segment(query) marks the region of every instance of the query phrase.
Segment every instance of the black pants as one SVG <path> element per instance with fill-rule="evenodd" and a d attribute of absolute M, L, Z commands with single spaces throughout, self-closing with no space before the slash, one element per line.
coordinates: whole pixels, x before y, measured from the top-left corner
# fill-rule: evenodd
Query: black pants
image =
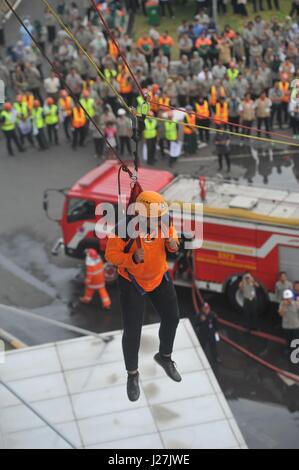
<path fill-rule="evenodd" d="M 36 137 L 40 150 L 46 150 L 48 147 L 48 143 L 45 134 L 44 130 L 43 128 L 38 130 L 38 133 Z"/>
<path fill-rule="evenodd" d="M 229 153 L 219 153 L 218 156 L 219 166 L 219 170 L 222 170 L 223 168 L 223 156 L 225 159 L 227 167 L 227 171 L 230 171 L 231 165 Z"/>
<path fill-rule="evenodd" d="M 222 12 L 222 14 L 226 14 L 227 10 L 227 7 L 223 0 L 218 0 L 218 11 L 221 15 Z"/>
<path fill-rule="evenodd" d="M 239 116 L 233 117 L 230 116 L 229 118 L 229 122 L 233 124 L 229 124 L 229 128 L 230 132 L 233 132 L 238 133 L 239 129 L 240 118 Z"/>
<path fill-rule="evenodd" d="M 33 138 L 32 133 L 27 134 L 25 135 L 21 133 L 20 134 L 20 138 L 21 144 L 24 148 L 24 145 L 26 141 L 26 139 L 29 143 L 30 144 L 34 147 L 34 142 Z"/>
<path fill-rule="evenodd" d="M 258 118 L 257 121 L 257 127 L 259 131 L 258 130 L 258 134 L 259 138 L 261 134 L 260 130 L 262 129 L 263 124 L 264 124 L 266 131 L 269 132 L 270 130 L 270 119 L 268 118 Z"/>
<path fill-rule="evenodd" d="M 293 134 L 295 135 L 299 135 L 299 120 L 295 118 L 293 118 L 291 119 Z"/>
<path fill-rule="evenodd" d="M 120 292 L 120 298 L 123 320 L 123 324 L 124 330 L 122 343 L 126 369 L 129 371 L 134 371 L 138 369 L 138 358 L 145 305 L 145 300 L 147 296 L 161 318 L 160 331 L 159 329 L 160 347 L 159 352 L 164 355 L 172 354 L 175 337 L 180 315 L 179 310 L 176 292 L 172 280 L 167 280 L 165 276 L 160 285 L 153 291 L 144 296 L 139 293 L 133 284 L 120 276 L 119 282 Z"/>
<path fill-rule="evenodd" d="M 53 24 L 53 26 L 47 26 L 48 42 L 51 44 L 55 41 L 56 37 L 56 28 Z"/>
<path fill-rule="evenodd" d="M 289 103 L 285 102 L 282 103 L 282 108 L 283 122 L 284 124 L 288 124 L 289 120 L 289 111 L 288 113 L 289 107 Z"/>
<path fill-rule="evenodd" d="M 174 13 L 172 8 L 172 4 L 171 0 L 166 0 L 168 1 L 160 1 L 161 12 L 162 16 L 165 16 L 166 14 L 166 7 L 168 10 L 169 16 L 172 17 L 174 16 Z"/>
<path fill-rule="evenodd" d="M 80 147 L 84 145 L 86 135 L 85 126 L 83 127 L 74 129 L 73 132 L 73 137 L 72 148 L 75 150 L 77 147 L 79 142 Z"/>
<path fill-rule="evenodd" d="M 207 335 L 199 335 L 200 342 L 202 347 L 205 351 L 206 353 L 209 349 L 211 356 L 211 358 L 213 362 L 217 362 L 218 358 L 219 358 L 217 342 L 215 337 L 215 333 L 217 333 L 213 330 Z"/>
<path fill-rule="evenodd" d="M 296 13 L 297 17 L 299 14 L 299 5 L 296 5 L 295 2 L 292 2 L 292 6 L 291 8 L 290 15 L 288 15 L 292 17 L 296 11 Z"/>
<path fill-rule="evenodd" d="M 10 131 L 3 131 L 4 135 L 6 139 L 6 143 L 8 152 L 10 156 L 13 156 L 13 150 L 12 143 L 14 142 L 20 152 L 21 151 L 23 150 L 16 132 L 14 131 L 16 130 L 12 130 Z"/>
<path fill-rule="evenodd" d="M 209 143 L 210 138 L 210 131 L 207 129 L 205 129 L 199 128 L 199 137 L 200 141 Z M 209 127 L 210 125 L 210 119 L 198 119 L 197 121 L 197 125 L 205 127 Z"/>
<path fill-rule="evenodd" d="M 70 131 L 71 122 L 71 118 L 70 116 L 66 116 L 64 119 L 63 124 L 64 132 L 67 139 L 69 141 L 71 140 Z"/>
<path fill-rule="evenodd" d="M 121 93 L 121 95 L 124 100 L 128 105 L 129 106 L 131 107 L 133 103 L 133 94 L 132 92 L 130 93 Z"/>
<path fill-rule="evenodd" d="M 248 330 L 252 330 L 257 329 L 258 323 L 258 319 L 257 304 L 256 300 L 249 301 L 251 300 L 245 298 L 244 303 L 244 308 L 245 320 L 246 326 Z"/>
<path fill-rule="evenodd" d="M 246 129 L 243 128 L 242 133 L 246 134 L 247 135 L 251 135 L 252 131 L 251 130 L 253 123 L 253 121 L 248 121 L 244 120 L 242 123 L 242 125 L 246 127 Z"/>
<path fill-rule="evenodd" d="M 124 156 L 125 148 L 127 148 L 127 150 L 130 155 L 132 154 L 131 141 L 129 137 L 124 136 L 119 138 L 120 140 L 120 154 Z"/>
<path fill-rule="evenodd" d="M 59 143 L 58 135 L 57 124 L 54 125 L 48 125 L 47 127 L 49 143 L 51 144 L 55 143 L 57 146 Z"/>
<path fill-rule="evenodd" d="M 275 118 L 277 118 L 277 122 L 281 130 L 282 126 L 282 108 L 281 104 L 274 104 L 273 106 L 272 104 L 271 115 L 271 127 L 272 129 L 275 122 Z"/>
<path fill-rule="evenodd" d="M 149 165 L 153 165 L 155 162 L 156 149 L 156 145 L 157 139 L 155 138 L 151 139 L 146 139 L 147 151 L 147 155 L 148 157 L 147 162 Z"/>
<path fill-rule="evenodd" d="M 248 12 L 246 8 L 246 5 L 242 4 L 238 5 L 238 13 L 242 16 L 246 17 L 248 16 Z"/>
<path fill-rule="evenodd" d="M 100 138 L 94 138 L 94 142 L 95 150 L 97 157 L 99 158 L 103 157 L 104 151 L 104 147 L 105 143 L 104 139 L 99 137 Z"/>

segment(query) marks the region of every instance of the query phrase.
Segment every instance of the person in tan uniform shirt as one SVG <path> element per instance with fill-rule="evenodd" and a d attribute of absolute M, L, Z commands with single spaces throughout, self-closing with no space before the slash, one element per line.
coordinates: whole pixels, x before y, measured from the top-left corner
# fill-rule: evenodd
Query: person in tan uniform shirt
<path fill-rule="evenodd" d="M 270 130 L 270 121 L 272 102 L 267 96 L 266 92 L 263 92 L 260 97 L 256 100 L 255 105 L 257 120 L 257 126 L 259 130 L 258 132 L 258 136 L 262 135 L 261 134 L 260 130 L 261 130 L 263 124 L 264 124 L 266 131 L 269 132 Z"/>

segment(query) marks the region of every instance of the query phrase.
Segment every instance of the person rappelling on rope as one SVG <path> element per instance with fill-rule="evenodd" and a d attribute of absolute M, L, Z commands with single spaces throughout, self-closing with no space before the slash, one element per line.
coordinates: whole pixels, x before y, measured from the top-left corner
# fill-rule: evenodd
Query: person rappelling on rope
<path fill-rule="evenodd" d="M 108 262 L 118 266 L 121 307 L 124 327 L 123 340 L 123 351 L 126 369 L 128 373 L 127 392 L 130 401 L 138 401 L 140 394 L 138 364 L 138 358 L 145 305 L 145 299 L 148 298 L 157 311 L 161 318 L 161 322 L 159 334 L 160 342 L 159 352 L 154 356 L 154 360 L 163 368 L 168 376 L 176 382 L 181 382 L 181 377 L 172 358 L 173 347 L 180 315 L 176 292 L 171 278 L 169 274 L 166 258 L 167 252 L 176 253 L 179 249 L 179 240 L 171 223 L 165 235 L 164 217 L 168 218 L 168 207 L 163 197 L 155 192 L 147 191 L 140 193 L 136 200 L 139 215 L 140 206 L 144 207 L 143 217 L 138 218 L 143 222 L 140 223 L 139 238 L 124 239 L 119 236 L 119 230 L 109 238 L 106 251 L 106 258 Z M 129 223 L 126 218 L 125 223 L 128 228 Z"/>

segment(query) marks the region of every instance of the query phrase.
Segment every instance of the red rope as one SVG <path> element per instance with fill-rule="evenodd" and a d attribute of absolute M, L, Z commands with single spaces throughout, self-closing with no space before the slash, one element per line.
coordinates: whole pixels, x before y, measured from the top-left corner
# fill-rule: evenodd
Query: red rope
<path fill-rule="evenodd" d="M 285 377 L 297 383 L 299 383 L 299 376 L 288 372 L 275 366 L 268 362 L 262 359 L 248 350 L 244 348 L 237 343 L 231 340 L 222 334 L 220 334 L 221 339 L 226 343 L 235 349 L 241 352 L 253 360 L 272 371 Z"/>
<path fill-rule="evenodd" d="M 269 340 L 278 344 L 285 345 L 288 343 L 285 339 L 263 332 L 255 331 L 251 331 L 250 334 L 257 337 Z M 242 327 L 243 326 L 228 321 L 220 317 L 218 317 L 219 322 L 223 325 L 241 332 L 247 332 L 246 328 Z"/>
<path fill-rule="evenodd" d="M 240 124 L 233 123 L 229 121 L 225 121 L 221 118 L 217 118 L 217 120 L 218 120 L 224 124 L 230 125 L 230 126 L 253 131 L 276 137 L 280 137 L 289 140 L 293 141 L 294 139 L 291 137 L 276 132 L 259 129 L 255 127 L 251 127 Z M 183 108 L 177 108 L 169 105 L 161 104 L 160 103 L 155 101 L 149 100 L 148 103 L 151 104 L 159 105 L 164 108 L 168 108 L 170 110 L 176 111 L 180 111 L 180 112 L 184 111 Z M 205 117 L 205 116 L 194 111 L 190 112 L 187 113 L 190 114 L 197 116 Z"/>
<path fill-rule="evenodd" d="M 101 12 L 98 8 L 96 3 L 95 0 L 90 0 L 94 9 L 98 15 L 108 35 L 111 39 L 115 46 L 118 50 L 119 54 L 123 60 L 138 89 L 141 95 L 146 102 L 146 98 L 145 96 L 142 88 L 140 84 L 132 70 L 125 56 L 122 52 L 118 43 L 115 38 L 113 33 L 109 27 L 104 17 Z"/>

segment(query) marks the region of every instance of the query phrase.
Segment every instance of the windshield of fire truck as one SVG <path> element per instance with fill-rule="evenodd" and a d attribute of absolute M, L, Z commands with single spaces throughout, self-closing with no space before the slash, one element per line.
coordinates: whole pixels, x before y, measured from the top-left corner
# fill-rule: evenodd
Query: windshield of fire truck
<path fill-rule="evenodd" d="M 71 223 L 83 220 L 92 220 L 96 219 L 95 210 L 96 212 L 96 204 L 94 201 L 76 198 L 68 199 L 67 215 L 67 219 L 68 223 Z"/>

